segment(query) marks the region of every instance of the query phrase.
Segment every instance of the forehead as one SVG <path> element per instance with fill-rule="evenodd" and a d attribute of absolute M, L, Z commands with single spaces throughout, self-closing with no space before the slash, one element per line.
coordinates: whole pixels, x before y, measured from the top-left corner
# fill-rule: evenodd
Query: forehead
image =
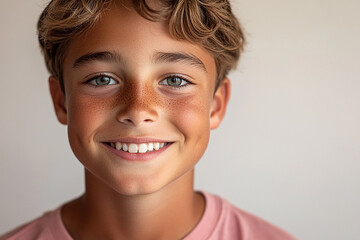
<path fill-rule="evenodd" d="M 70 44 L 65 57 L 64 67 L 71 67 L 75 60 L 84 55 L 94 52 L 101 52 L 106 51 L 119 52 L 123 57 L 129 61 L 148 61 L 151 56 L 156 52 L 167 52 L 171 51 L 182 52 L 195 56 L 203 62 L 207 70 L 215 74 L 215 64 L 213 56 L 200 46 L 186 41 L 175 40 L 169 33 L 169 28 L 166 22 L 153 22 L 146 19 L 139 15 L 135 10 L 130 7 L 125 7 L 119 4 L 112 4 L 105 11 L 98 22 L 81 35 L 73 40 Z"/>

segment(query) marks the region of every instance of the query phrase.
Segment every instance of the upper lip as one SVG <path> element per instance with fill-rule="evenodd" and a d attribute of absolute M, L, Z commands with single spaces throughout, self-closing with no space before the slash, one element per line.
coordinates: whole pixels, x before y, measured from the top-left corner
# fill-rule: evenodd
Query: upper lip
<path fill-rule="evenodd" d="M 162 143 L 173 142 L 171 141 L 155 138 L 146 137 L 144 138 L 121 138 L 113 139 L 105 141 L 103 142 L 109 142 L 109 143 L 113 142 L 128 143 L 133 143 L 137 144 L 144 143 L 152 143 L 157 142 Z"/>

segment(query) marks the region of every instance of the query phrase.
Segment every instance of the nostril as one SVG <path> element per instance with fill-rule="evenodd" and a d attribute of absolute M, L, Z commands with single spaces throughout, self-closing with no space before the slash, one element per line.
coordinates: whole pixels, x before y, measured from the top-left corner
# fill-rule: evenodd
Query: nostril
<path fill-rule="evenodd" d="M 125 124 L 137 126 L 146 123 L 146 124 L 150 124 L 156 121 L 158 117 L 158 113 L 156 111 L 149 109 L 151 110 L 141 110 L 133 108 L 129 108 L 131 109 L 126 109 L 119 112 L 117 116 L 117 120 L 122 123 Z"/>
<path fill-rule="evenodd" d="M 141 116 L 137 115 L 133 115 L 135 116 L 128 116 L 121 118 L 121 117 L 117 119 L 122 123 L 128 125 L 133 125 L 138 126 L 136 125 L 141 125 L 141 123 L 151 124 L 152 123 L 157 120 L 154 118 L 155 119 L 149 118 L 141 118 Z"/>
<path fill-rule="evenodd" d="M 134 122 L 130 119 L 129 119 L 125 118 L 127 119 L 122 119 L 122 122 L 127 123 L 132 123 Z"/>

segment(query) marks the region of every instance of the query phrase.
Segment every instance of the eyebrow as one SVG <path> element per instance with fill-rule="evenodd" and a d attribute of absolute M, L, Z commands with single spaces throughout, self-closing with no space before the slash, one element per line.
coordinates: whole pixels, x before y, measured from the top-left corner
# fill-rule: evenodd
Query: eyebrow
<path fill-rule="evenodd" d="M 184 62 L 191 65 L 195 66 L 206 72 L 207 70 L 204 63 L 197 57 L 191 54 L 186 53 L 182 52 L 156 52 L 151 60 L 155 63 L 163 63 L 180 62 Z M 80 57 L 74 61 L 73 68 L 78 68 L 91 62 L 95 61 L 112 62 L 125 63 L 124 58 L 119 54 L 115 52 L 105 51 L 100 52 L 95 52 L 86 54 Z"/>
<path fill-rule="evenodd" d="M 158 52 L 154 55 L 153 59 L 153 63 L 163 63 L 180 62 L 184 62 L 191 65 L 198 67 L 202 70 L 206 72 L 207 72 L 207 70 L 204 63 L 197 57 L 191 54 L 180 52 Z"/>
<path fill-rule="evenodd" d="M 91 62 L 95 61 L 112 62 L 116 62 L 123 63 L 125 62 L 122 56 L 119 54 L 115 52 L 103 51 L 104 52 L 99 52 L 89 53 L 82 56 L 75 60 L 74 65 L 73 63 L 73 68 L 77 68 L 83 65 L 85 65 Z"/>

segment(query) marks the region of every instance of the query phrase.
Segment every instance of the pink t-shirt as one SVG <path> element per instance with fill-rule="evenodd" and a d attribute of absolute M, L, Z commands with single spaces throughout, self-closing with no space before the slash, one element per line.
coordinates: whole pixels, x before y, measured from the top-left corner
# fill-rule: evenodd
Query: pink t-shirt
<path fill-rule="evenodd" d="M 197 226 L 183 240 L 234 240 L 296 240 L 292 236 L 275 226 L 253 215 L 239 209 L 220 197 L 208 193 L 202 192 L 205 197 L 206 203 L 205 212 Z M 5 235 L 0 237 L 0 240 L 54 240 L 73 240 L 67 231 L 61 219 L 61 206 L 57 209 L 46 213 L 41 217 L 10 232 Z"/>

